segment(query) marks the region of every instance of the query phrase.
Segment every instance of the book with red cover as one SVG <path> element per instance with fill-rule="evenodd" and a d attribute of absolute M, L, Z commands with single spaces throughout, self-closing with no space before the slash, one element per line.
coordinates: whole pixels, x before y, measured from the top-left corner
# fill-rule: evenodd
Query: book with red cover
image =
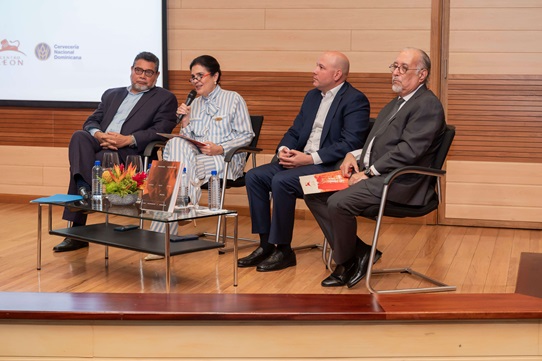
<path fill-rule="evenodd" d="M 159 133 L 156 133 L 159 135 L 166 138 L 171 139 L 177 137 L 184 139 L 190 142 L 198 147 L 203 147 L 207 146 L 207 144 L 200 142 L 194 139 L 193 139 L 181 134 Z"/>
<path fill-rule="evenodd" d="M 344 189 L 348 187 L 348 182 L 349 178 L 342 177 L 341 170 L 334 171 L 304 176 L 300 176 L 300 181 L 304 194 L 310 194 L 334 191 L 338 191 Z"/>
<path fill-rule="evenodd" d="M 182 167 L 180 162 L 172 161 L 163 161 L 153 160 L 151 167 L 142 196 L 141 205 L 142 209 L 163 211 L 168 212 L 173 212 L 175 205 L 180 184 Z"/>

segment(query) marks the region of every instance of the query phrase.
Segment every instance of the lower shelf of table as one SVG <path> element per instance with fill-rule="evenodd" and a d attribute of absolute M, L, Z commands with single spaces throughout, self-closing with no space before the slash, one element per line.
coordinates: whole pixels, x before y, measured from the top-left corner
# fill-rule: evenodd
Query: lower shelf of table
<path fill-rule="evenodd" d="M 147 230 L 138 229 L 122 232 L 116 231 L 113 229 L 119 225 L 109 223 L 109 224 L 102 223 L 78 227 L 73 227 L 53 230 L 49 232 L 52 235 L 56 235 L 113 247 L 165 256 L 165 249 L 164 234 Z M 193 241 L 170 242 L 170 255 L 172 256 L 213 249 L 224 248 L 223 244 L 218 242 L 205 240 L 191 240 Z"/>

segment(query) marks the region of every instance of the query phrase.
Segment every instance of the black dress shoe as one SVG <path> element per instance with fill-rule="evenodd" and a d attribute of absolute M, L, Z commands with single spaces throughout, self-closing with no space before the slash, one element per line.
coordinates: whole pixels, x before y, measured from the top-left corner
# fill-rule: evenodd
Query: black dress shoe
<path fill-rule="evenodd" d="M 353 261 L 348 262 L 345 264 L 338 264 L 332 274 L 322 281 L 321 284 L 324 287 L 338 287 L 346 285 L 346 282 L 352 277 L 354 273 L 357 269 L 357 258 Z"/>
<path fill-rule="evenodd" d="M 245 257 L 238 259 L 238 267 L 252 267 L 258 265 L 272 254 L 275 248 L 270 248 L 269 250 L 265 250 L 261 247 L 259 247 L 249 255 Z"/>
<path fill-rule="evenodd" d="M 266 272 L 280 270 L 296 265 L 296 257 L 294 251 L 284 253 L 276 248 L 271 255 L 258 265 L 256 270 L 259 272 Z"/>
<path fill-rule="evenodd" d="M 346 284 L 348 288 L 352 288 L 364 278 L 367 272 L 368 265 L 370 256 L 370 252 L 366 252 L 363 257 L 358 258 L 356 263 L 355 270 L 349 279 L 347 279 Z M 373 264 L 377 262 L 382 256 L 382 252 L 377 250 L 374 257 Z"/>
<path fill-rule="evenodd" d="M 65 238 L 61 243 L 53 247 L 53 251 L 56 252 L 63 252 L 76 250 L 82 248 L 87 247 L 89 246 L 88 242 L 79 241 L 68 238 Z"/>
<path fill-rule="evenodd" d="M 343 286 L 346 284 L 347 270 L 344 265 L 340 264 L 338 265 L 337 265 L 334 271 L 325 279 L 321 282 L 321 286 L 326 287 L 338 287 Z M 348 277 L 352 275 L 350 271 L 350 275 Z"/>

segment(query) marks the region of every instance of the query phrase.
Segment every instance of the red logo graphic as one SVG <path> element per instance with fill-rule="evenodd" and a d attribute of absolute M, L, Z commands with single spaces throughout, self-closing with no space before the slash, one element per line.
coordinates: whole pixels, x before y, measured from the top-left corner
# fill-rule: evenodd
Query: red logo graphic
<path fill-rule="evenodd" d="M 0 43 L 1 47 L 0 48 L 0 52 L 9 51 L 15 51 L 20 53 L 24 55 L 26 55 L 26 54 L 19 50 L 20 43 L 18 40 L 12 41 L 8 41 L 7 39 L 3 39 Z"/>

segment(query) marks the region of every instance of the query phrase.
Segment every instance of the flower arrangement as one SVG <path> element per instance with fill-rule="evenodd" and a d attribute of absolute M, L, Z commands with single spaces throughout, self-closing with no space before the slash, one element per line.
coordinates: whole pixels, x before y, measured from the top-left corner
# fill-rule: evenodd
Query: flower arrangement
<path fill-rule="evenodd" d="M 110 194 L 116 194 L 123 197 L 129 194 L 134 194 L 138 192 L 138 190 L 143 189 L 147 175 L 145 172 L 136 173 L 136 168 L 131 164 L 125 169 L 124 164 L 119 165 L 115 165 L 112 171 L 106 170 L 102 173 L 101 181 L 105 187 L 105 193 Z"/>

